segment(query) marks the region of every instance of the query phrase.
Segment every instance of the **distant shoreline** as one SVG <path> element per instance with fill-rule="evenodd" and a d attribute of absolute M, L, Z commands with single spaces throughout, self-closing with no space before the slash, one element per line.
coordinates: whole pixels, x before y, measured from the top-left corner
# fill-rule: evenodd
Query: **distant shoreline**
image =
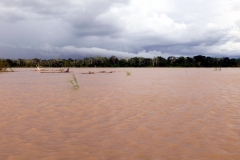
<path fill-rule="evenodd" d="M 211 57 L 207 57 L 200 55 L 192 57 L 177 57 L 171 56 L 167 58 L 164 58 L 160 56 L 152 58 L 136 57 L 130 58 L 126 57 L 121 59 L 114 56 L 108 57 L 110 58 L 104 57 L 91 57 L 80 59 L 59 59 L 61 58 L 55 59 L 40 59 L 36 58 L 30 59 L 0 59 L 0 67 L 1 69 L 1 64 L 5 66 L 12 67 L 12 68 L 19 67 L 33 68 L 39 66 L 45 68 L 62 68 L 67 67 L 84 68 L 89 67 L 93 68 L 98 67 L 113 67 L 117 68 L 120 67 L 127 68 L 131 67 L 138 68 L 136 67 L 147 68 L 156 67 L 179 68 L 205 68 L 228 67 L 240 67 L 240 58 L 231 58 L 225 57 L 221 58 Z"/>

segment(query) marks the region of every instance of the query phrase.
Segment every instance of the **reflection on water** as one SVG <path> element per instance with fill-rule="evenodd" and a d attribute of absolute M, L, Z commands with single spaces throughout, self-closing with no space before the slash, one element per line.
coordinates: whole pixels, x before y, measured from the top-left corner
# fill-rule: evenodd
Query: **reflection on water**
<path fill-rule="evenodd" d="M 137 68 L 78 68 L 69 70 L 74 71 L 81 89 L 74 90 L 69 82 L 72 74 L 46 74 L 35 72 L 31 69 L 15 69 L 19 72 L 0 74 L 0 160 L 25 159 L 46 160 L 55 159 L 90 160 L 121 159 L 162 160 L 169 159 L 184 160 L 188 159 L 205 160 L 211 159 L 219 160 L 240 159 L 240 82 L 240 70 L 227 68 L 217 72 L 210 68 L 206 69 L 197 68 L 193 69 L 180 68 Z M 90 72 L 103 71 L 117 71 L 110 73 L 80 74 Z M 131 71 L 131 76 L 126 76 L 125 70 Z"/>

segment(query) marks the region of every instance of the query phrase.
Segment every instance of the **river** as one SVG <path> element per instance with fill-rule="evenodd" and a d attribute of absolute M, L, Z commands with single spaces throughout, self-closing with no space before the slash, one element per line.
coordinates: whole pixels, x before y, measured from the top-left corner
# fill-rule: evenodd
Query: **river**
<path fill-rule="evenodd" d="M 31 68 L 15 68 L 16 72 L 0 73 L 0 160 L 47 160 L 58 159 L 67 160 L 162 160 L 240 160 L 240 68 L 224 68 L 220 71 L 216 71 L 212 68 L 70 68 L 71 73 L 40 73 Z M 69 82 L 73 72 L 78 80 L 80 88 L 75 90 Z M 100 71 L 115 71 L 112 73 L 95 73 Z M 82 74 L 90 71 L 96 74 Z M 127 76 L 125 71 L 130 71 L 131 75 Z"/>

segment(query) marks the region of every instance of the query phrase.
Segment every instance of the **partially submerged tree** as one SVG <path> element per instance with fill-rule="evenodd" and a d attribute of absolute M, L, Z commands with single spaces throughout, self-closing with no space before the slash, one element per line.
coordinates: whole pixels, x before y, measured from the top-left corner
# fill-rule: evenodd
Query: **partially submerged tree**
<path fill-rule="evenodd" d="M 2 72 L 6 71 L 6 70 L 8 67 L 8 63 L 5 61 L 1 59 L 0 60 L 0 72 Z"/>

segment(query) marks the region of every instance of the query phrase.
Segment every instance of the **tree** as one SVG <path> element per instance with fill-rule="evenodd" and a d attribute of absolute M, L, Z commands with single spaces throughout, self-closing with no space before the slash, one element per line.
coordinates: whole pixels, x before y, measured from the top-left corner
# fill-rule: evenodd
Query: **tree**
<path fill-rule="evenodd" d="M 85 66 L 89 66 L 90 64 L 90 59 L 89 58 L 85 58 L 83 59 L 84 63 Z"/>
<path fill-rule="evenodd" d="M 113 64 L 114 67 L 117 63 L 118 61 L 118 58 L 114 56 L 112 56 L 109 58 L 109 62 L 112 64 Z"/>
<path fill-rule="evenodd" d="M 153 66 L 159 66 L 160 61 L 159 57 L 154 57 L 153 60 Z"/>
<path fill-rule="evenodd" d="M 15 66 L 14 61 L 10 59 L 6 59 L 5 61 L 7 62 L 9 66 L 14 67 Z"/>
<path fill-rule="evenodd" d="M 17 65 L 20 67 L 22 67 L 26 64 L 24 62 L 26 61 L 22 59 L 18 59 L 17 61 Z"/>
<path fill-rule="evenodd" d="M 205 56 L 200 55 L 192 57 L 196 60 L 196 66 L 199 67 L 206 65 L 205 64 Z"/>
<path fill-rule="evenodd" d="M 0 72 L 2 72 L 6 70 L 8 66 L 8 65 L 7 61 L 0 59 Z"/>
<path fill-rule="evenodd" d="M 223 58 L 222 67 L 231 67 L 231 61 L 228 57 L 224 57 L 226 58 Z"/>
<path fill-rule="evenodd" d="M 166 66 L 167 62 L 168 61 L 164 58 L 160 56 L 157 57 L 159 61 L 159 66 L 163 67 Z"/>
<path fill-rule="evenodd" d="M 129 66 L 127 61 L 125 59 L 121 59 L 120 61 L 119 59 L 119 65 L 122 67 L 128 67 Z"/>
<path fill-rule="evenodd" d="M 230 60 L 231 66 L 232 67 L 238 67 L 238 63 L 237 59 L 234 58 Z"/>
<path fill-rule="evenodd" d="M 191 58 L 192 57 L 187 57 L 186 60 L 186 67 L 195 67 L 195 59 Z"/>
<path fill-rule="evenodd" d="M 176 57 L 172 56 L 171 56 L 169 57 L 168 57 L 167 61 L 168 65 L 172 66 L 172 64 L 173 66 L 176 60 Z"/>
<path fill-rule="evenodd" d="M 141 66 L 144 64 L 144 58 L 142 57 L 138 57 L 138 65 Z"/>
<path fill-rule="evenodd" d="M 134 66 L 135 66 L 136 61 L 135 58 L 132 58 L 127 61 L 131 64 L 129 65 L 133 67 Z"/>

